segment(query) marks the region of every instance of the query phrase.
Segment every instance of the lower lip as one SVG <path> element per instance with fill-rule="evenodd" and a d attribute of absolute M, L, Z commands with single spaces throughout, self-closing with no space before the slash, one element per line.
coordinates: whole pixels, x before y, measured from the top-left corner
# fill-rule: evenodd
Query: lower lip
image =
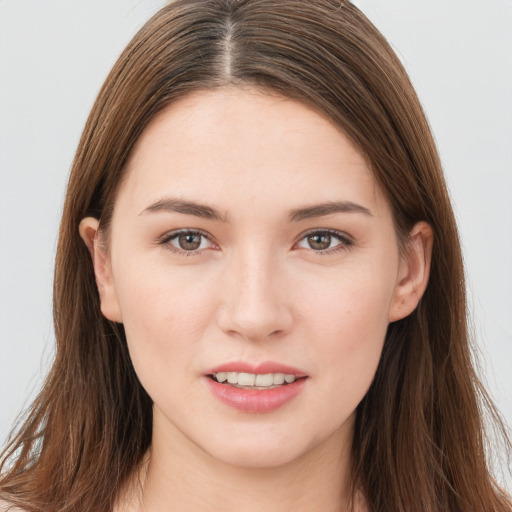
<path fill-rule="evenodd" d="M 258 390 L 238 388 L 217 382 L 208 377 L 205 377 L 210 390 L 219 400 L 231 407 L 247 413 L 264 413 L 273 411 L 284 405 L 290 401 L 301 392 L 304 387 L 305 382 L 305 378 L 298 379 L 292 383 L 266 390 Z"/>

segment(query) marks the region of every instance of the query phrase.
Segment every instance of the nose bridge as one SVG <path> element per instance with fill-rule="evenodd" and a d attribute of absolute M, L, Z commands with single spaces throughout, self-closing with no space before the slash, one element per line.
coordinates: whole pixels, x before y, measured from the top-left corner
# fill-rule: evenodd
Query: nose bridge
<path fill-rule="evenodd" d="M 280 267 L 278 256 L 267 247 L 257 244 L 250 244 L 236 251 L 227 269 L 225 296 L 220 320 L 222 329 L 229 332 L 238 334 L 247 339 L 255 340 L 265 338 L 271 335 L 283 332 L 289 329 L 291 320 L 291 313 L 286 298 L 286 290 L 283 284 L 285 277 L 283 271 Z"/>

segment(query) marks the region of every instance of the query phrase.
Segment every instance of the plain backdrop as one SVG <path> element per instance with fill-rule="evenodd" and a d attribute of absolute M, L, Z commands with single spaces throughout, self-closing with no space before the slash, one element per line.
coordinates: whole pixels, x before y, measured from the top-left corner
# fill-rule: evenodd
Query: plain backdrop
<path fill-rule="evenodd" d="M 7 435 L 19 411 L 34 396 L 51 361 L 53 346 L 51 295 L 54 250 L 67 177 L 83 125 L 98 91 L 114 61 L 137 29 L 165 2 L 161 0 L 0 0 L 0 445 Z M 387 37 L 412 77 L 438 143 L 461 232 L 468 279 L 471 313 L 483 378 L 510 426 L 512 417 L 512 0 L 362 0 L 355 2 Z"/>

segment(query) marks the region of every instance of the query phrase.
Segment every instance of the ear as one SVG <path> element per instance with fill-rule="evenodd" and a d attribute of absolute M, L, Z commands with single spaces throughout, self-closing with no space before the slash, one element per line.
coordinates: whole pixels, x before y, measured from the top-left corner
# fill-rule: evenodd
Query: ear
<path fill-rule="evenodd" d="M 433 243 L 433 231 L 430 225 L 425 222 L 419 222 L 413 228 L 410 233 L 405 245 L 405 252 L 402 257 L 400 264 L 395 291 L 391 305 L 389 315 L 389 321 L 393 322 L 404 318 L 414 311 L 418 304 L 427 286 L 429 277 Z"/>
<path fill-rule="evenodd" d="M 107 248 L 103 245 L 99 228 L 99 220 L 93 217 L 86 217 L 79 223 L 79 232 L 90 253 L 92 261 L 100 298 L 101 310 L 104 316 L 108 319 L 115 322 L 122 323 L 122 317 L 112 274 L 110 257 Z"/>

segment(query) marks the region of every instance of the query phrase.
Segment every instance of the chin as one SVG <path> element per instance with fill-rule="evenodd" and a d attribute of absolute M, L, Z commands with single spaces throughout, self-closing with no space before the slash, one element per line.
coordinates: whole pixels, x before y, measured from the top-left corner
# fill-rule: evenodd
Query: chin
<path fill-rule="evenodd" d="M 263 446 L 260 444 L 255 444 L 249 445 L 240 443 L 240 445 L 231 446 L 228 450 L 211 452 L 210 455 L 226 464 L 240 468 L 249 469 L 268 469 L 277 468 L 288 464 L 299 458 L 302 454 L 302 450 L 295 450 L 290 446 L 281 446 L 272 444 Z"/>
<path fill-rule="evenodd" d="M 301 432 L 297 428 L 292 434 L 279 432 L 277 427 L 268 426 L 266 433 L 255 430 L 241 433 L 240 431 L 226 437 L 216 436 L 210 439 L 202 447 L 211 457 L 222 462 L 239 468 L 254 469 L 277 468 L 298 461 L 317 446 L 322 444 L 322 440 L 315 436 L 308 436 L 306 432 Z"/>

